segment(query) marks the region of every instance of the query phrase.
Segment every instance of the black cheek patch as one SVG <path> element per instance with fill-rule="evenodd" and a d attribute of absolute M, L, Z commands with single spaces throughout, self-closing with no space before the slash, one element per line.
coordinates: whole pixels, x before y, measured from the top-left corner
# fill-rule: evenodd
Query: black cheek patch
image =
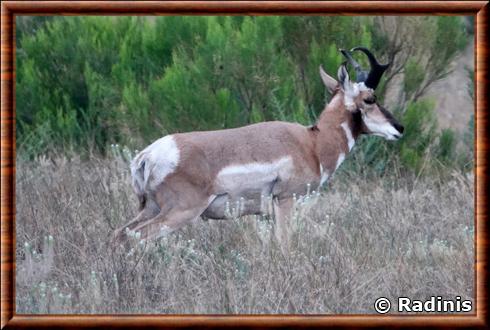
<path fill-rule="evenodd" d="M 383 114 L 390 122 L 395 121 L 395 120 L 392 114 L 383 107 L 378 104 L 378 106 L 380 110 Z"/>
<path fill-rule="evenodd" d="M 375 103 L 376 102 L 376 98 L 374 96 L 364 99 L 364 101 L 365 103 L 370 105 Z"/>

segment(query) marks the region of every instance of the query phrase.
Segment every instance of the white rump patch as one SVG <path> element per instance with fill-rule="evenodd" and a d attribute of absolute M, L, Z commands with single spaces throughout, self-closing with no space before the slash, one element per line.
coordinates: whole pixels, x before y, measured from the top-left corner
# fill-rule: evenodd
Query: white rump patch
<path fill-rule="evenodd" d="M 341 125 L 345 133 L 347 139 L 349 151 L 352 149 L 355 143 L 351 130 L 347 122 L 343 122 Z"/>
<path fill-rule="evenodd" d="M 345 158 L 345 153 L 340 153 L 338 158 L 337 161 L 336 165 L 336 169 L 339 169 L 337 168 L 341 165 Z"/>
<path fill-rule="evenodd" d="M 262 191 L 268 188 L 271 183 L 278 178 L 285 180 L 289 178 L 293 169 L 293 162 L 291 156 L 287 156 L 271 162 L 256 162 L 238 165 L 231 165 L 224 168 L 217 174 L 217 184 L 221 189 L 234 195 L 240 195 L 240 192 L 250 190 Z"/>
<path fill-rule="evenodd" d="M 165 177 L 174 172 L 179 163 L 180 153 L 174 138 L 171 134 L 155 141 L 138 154 L 134 159 L 131 165 L 131 170 L 133 178 L 133 182 L 143 181 L 142 189 L 153 189 L 155 188 L 164 181 Z M 144 166 L 143 176 L 138 178 L 141 174 L 139 170 Z"/>

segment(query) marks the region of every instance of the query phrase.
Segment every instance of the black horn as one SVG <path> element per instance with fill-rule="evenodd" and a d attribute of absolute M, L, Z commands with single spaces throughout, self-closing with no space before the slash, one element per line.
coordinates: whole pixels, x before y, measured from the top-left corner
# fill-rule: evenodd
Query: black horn
<path fill-rule="evenodd" d="M 368 71 L 362 69 L 358 62 L 354 60 L 349 52 L 343 49 L 340 49 L 340 51 L 348 61 L 354 68 L 356 73 L 356 82 L 363 82 L 367 79 L 368 75 Z"/>
<path fill-rule="evenodd" d="M 378 62 L 374 56 L 367 48 L 363 47 L 355 47 L 350 50 L 353 51 L 362 51 L 368 58 L 370 63 L 371 69 L 364 83 L 368 88 L 376 89 L 378 85 L 383 74 L 390 65 L 391 63 L 386 64 L 382 64 L 378 63 Z"/>

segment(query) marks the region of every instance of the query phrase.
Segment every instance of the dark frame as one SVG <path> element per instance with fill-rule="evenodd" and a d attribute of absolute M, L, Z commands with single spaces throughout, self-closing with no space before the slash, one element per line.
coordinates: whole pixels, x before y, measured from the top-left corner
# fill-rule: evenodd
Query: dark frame
<path fill-rule="evenodd" d="M 487 220 L 487 196 L 485 190 L 488 184 L 488 167 L 486 157 L 489 149 L 488 136 L 488 58 L 488 32 L 489 8 L 488 1 L 267 1 L 79 1 L 3 1 L 1 5 L 1 226 L 1 328 L 69 328 L 118 327 L 133 328 L 138 326 L 166 328 L 181 327 L 226 327 L 230 326 L 251 327 L 320 327 L 333 326 L 352 327 L 369 326 L 398 327 L 435 326 L 443 328 L 463 326 L 467 327 L 488 328 L 490 323 L 487 308 L 488 291 L 485 285 L 488 280 L 487 270 L 488 262 L 489 232 Z M 475 96 L 475 151 L 475 228 L 476 312 L 468 315 L 358 315 L 304 315 L 140 315 L 29 315 L 15 314 L 15 15 L 180 15 L 190 15 L 471 15 L 475 16 Z"/>

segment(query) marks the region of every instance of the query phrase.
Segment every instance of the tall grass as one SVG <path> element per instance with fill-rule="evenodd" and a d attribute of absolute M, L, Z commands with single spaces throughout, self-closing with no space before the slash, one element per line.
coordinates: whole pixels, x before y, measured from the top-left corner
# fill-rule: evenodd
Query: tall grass
<path fill-rule="evenodd" d="M 400 295 L 423 300 L 433 295 L 474 300 L 474 255 L 473 176 L 454 173 L 442 181 L 428 178 L 415 178 L 400 180 L 394 176 L 372 179 L 349 176 L 349 181 L 340 173 L 320 196 L 314 196 L 297 208 L 293 229 L 290 254 L 284 257 L 273 238 L 273 219 L 250 217 L 227 221 L 197 221 L 163 239 L 143 244 L 134 239 L 130 249 L 120 248 L 113 250 L 109 247 L 109 239 L 114 229 L 136 215 L 137 203 L 130 186 L 127 156 L 101 158 L 93 156 L 85 160 L 75 157 L 38 158 L 34 161 L 17 161 L 17 184 L 16 313 L 327 313 L 374 313 L 373 305 L 376 298 L 383 296 L 393 300 Z"/>

